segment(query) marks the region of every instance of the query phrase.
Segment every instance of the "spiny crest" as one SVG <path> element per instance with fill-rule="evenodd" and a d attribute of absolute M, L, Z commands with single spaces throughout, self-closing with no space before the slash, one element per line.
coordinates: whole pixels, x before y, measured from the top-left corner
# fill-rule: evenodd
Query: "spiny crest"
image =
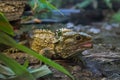
<path fill-rule="evenodd" d="M 64 28 L 60 28 L 62 29 L 58 29 L 55 34 L 56 34 L 56 37 L 59 38 L 59 37 L 64 35 L 68 32 L 74 32 L 70 29 Z"/>
<path fill-rule="evenodd" d="M 62 29 L 57 30 L 63 33 L 67 32 L 71 32 L 73 30 L 65 28 L 60 28 Z"/>
<path fill-rule="evenodd" d="M 51 37 L 55 35 L 54 33 L 49 30 L 43 29 L 34 29 L 32 33 L 31 38 L 39 38 L 37 37 L 42 38 L 45 36 L 48 37 Z"/>
<path fill-rule="evenodd" d="M 43 29 L 34 29 L 33 32 L 33 34 L 55 34 L 49 30 Z"/>

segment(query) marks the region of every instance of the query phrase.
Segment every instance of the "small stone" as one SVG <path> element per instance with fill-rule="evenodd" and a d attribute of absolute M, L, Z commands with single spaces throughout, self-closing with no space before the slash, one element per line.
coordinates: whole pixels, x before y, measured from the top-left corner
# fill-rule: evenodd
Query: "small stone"
<path fill-rule="evenodd" d="M 74 24 L 70 22 L 66 24 L 68 25 L 65 27 L 69 28 L 73 28 L 74 26 Z"/>
<path fill-rule="evenodd" d="M 81 67 L 77 65 L 73 67 L 73 71 L 80 71 L 81 69 Z"/>
<path fill-rule="evenodd" d="M 88 31 L 95 34 L 97 34 L 101 32 L 101 30 L 96 28 L 92 28 Z"/>
<path fill-rule="evenodd" d="M 110 25 L 106 25 L 105 28 L 107 30 L 112 30 L 112 26 Z"/>
<path fill-rule="evenodd" d="M 100 80 L 107 80 L 107 78 L 103 78 Z"/>
<path fill-rule="evenodd" d="M 110 25 L 116 28 L 118 28 L 120 25 L 117 23 L 113 23 Z"/>
<path fill-rule="evenodd" d="M 86 50 L 81 53 L 84 55 L 89 55 L 90 53 L 89 54 L 88 50 Z"/>

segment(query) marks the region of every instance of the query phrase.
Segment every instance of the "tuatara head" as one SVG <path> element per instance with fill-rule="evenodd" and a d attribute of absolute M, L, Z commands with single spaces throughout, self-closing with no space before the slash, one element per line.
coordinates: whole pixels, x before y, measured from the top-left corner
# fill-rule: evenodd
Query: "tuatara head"
<path fill-rule="evenodd" d="M 63 29 L 58 32 L 59 34 L 60 32 L 60 35 L 56 37 L 58 37 L 58 41 L 55 42 L 55 51 L 59 56 L 63 58 L 67 58 L 72 57 L 78 54 L 84 50 L 89 49 L 87 48 L 92 48 L 92 37 L 89 35 L 85 33 L 81 32 L 76 32 L 69 29 Z"/>

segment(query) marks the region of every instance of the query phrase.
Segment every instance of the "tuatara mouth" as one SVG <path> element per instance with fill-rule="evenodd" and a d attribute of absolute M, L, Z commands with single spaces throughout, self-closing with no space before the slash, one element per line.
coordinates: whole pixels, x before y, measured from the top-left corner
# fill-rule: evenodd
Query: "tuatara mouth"
<path fill-rule="evenodd" d="M 82 42 L 81 47 L 86 48 L 92 48 L 93 46 L 93 45 L 92 41 L 88 41 L 83 43 Z"/>
<path fill-rule="evenodd" d="M 87 49 L 89 49 L 93 47 L 93 44 L 91 40 L 90 41 L 87 41 L 81 44 L 75 44 L 75 46 L 71 46 L 72 47 L 66 48 L 66 50 L 64 50 L 64 52 L 62 52 L 62 55 L 61 55 L 63 58 L 68 58 L 77 55 L 83 51 Z M 64 54 L 63 54 L 64 53 Z"/>

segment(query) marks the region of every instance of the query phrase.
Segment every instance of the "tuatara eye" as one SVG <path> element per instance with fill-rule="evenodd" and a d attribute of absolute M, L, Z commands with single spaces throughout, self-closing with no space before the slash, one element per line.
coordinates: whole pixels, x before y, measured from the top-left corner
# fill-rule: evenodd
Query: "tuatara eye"
<path fill-rule="evenodd" d="M 81 36 L 76 36 L 76 40 L 81 40 Z"/>

